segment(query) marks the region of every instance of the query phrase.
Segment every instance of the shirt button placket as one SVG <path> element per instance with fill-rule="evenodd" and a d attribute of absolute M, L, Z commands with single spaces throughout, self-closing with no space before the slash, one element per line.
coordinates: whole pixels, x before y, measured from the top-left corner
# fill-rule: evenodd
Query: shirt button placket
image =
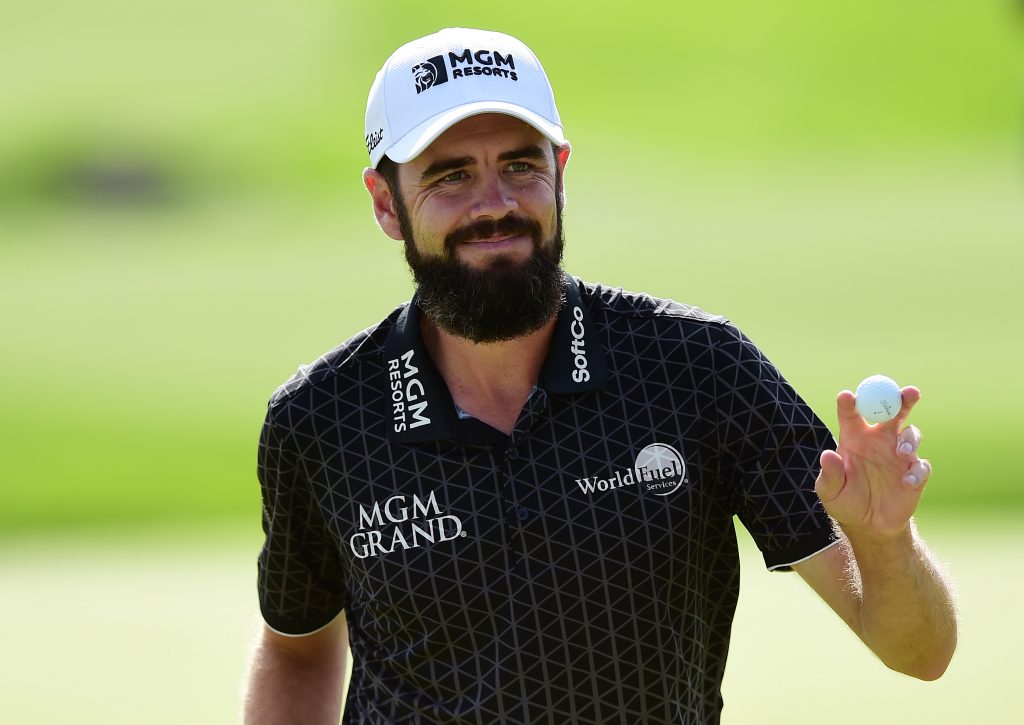
<path fill-rule="evenodd" d="M 520 544 L 521 534 L 520 527 L 529 517 L 529 511 L 523 506 L 517 504 L 518 498 L 515 489 L 514 463 L 519 459 L 520 438 L 513 433 L 505 452 L 505 494 L 504 499 L 508 524 L 511 529 L 509 540 L 512 549 L 509 553 L 513 572 L 521 576 L 523 572 L 523 563 Z"/>

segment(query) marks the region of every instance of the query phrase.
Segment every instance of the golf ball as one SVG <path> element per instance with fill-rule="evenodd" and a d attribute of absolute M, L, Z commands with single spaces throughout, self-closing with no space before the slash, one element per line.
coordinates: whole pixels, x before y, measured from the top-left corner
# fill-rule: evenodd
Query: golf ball
<path fill-rule="evenodd" d="M 883 375 L 873 375 L 863 380 L 858 386 L 855 392 L 856 398 L 856 408 L 859 414 L 869 423 L 882 423 L 893 419 L 901 409 L 902 403 L 901 389 L 894 380 Z"/>

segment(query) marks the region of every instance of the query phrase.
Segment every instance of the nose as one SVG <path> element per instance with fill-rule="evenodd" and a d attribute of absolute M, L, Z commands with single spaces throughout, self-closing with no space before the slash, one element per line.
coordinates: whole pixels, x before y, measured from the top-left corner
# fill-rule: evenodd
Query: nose
<path fill-rule="evenodd" d="M 488 218 L 499 219 L 518 208 L 512 188 L 502 178 L 499 172 L 483 172 L 478 179 L 477 193 L 471 211 L 473 218 Z"/>

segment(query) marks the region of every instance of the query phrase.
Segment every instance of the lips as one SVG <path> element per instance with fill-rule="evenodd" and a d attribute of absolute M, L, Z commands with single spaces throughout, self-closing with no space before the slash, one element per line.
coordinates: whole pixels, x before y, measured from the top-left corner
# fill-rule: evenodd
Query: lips
<path fill-rule="evenodd" d="M 449 249 L 465 243 L 477 245 L 488 245 L 497 248 L 524 237 L 532 240 L 540 238 L 540 226 L 531 219 L 515 216 L 495 220 L 484 220 L 458 229 L 449 234 L 446 240 Z"/>
<path fill-rule="evenodd" d="M 469 240 L 461 243 L 463 244 L 493 248 L 502 248 L 523 241 L 526 235 L 505 235 Z"/>

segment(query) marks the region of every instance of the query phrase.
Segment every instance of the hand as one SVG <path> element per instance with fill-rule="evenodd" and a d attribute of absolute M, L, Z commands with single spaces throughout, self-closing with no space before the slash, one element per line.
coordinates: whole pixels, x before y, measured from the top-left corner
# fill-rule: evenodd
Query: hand
<path fill-rule="evenodd" d="M 922 433 L 914 426 L 901 427 L 921 395 L 915 386 L 902 387 L 902 408 L 893 420 L 875 425 L 868 424 L 855 410 L 855 394 L 845 389 L 836 397 L 840 431 L 838 451 L 824 451 L 820 457 L 821 469 L 815 485 L 816 492 L 830 516 L 838 522 L 848 536 L 863 536 L 875 539 L 890 539 L 905 533 L 932 470 L 929 462 L 916 456 Z"/>

